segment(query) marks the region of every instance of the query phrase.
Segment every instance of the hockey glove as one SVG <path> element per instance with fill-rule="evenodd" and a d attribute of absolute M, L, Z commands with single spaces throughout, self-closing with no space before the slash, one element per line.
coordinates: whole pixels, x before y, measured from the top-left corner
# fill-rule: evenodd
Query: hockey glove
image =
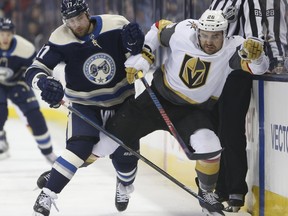
<path fill-rule="evenodd" d="M 41 91 L 41 96 L 43 100 L 49 104 L 51 108 L 58 108 L 60 105 L 60 103 L 64 95 L 64 92 L 62 84 L 58 80 L 54 79 L 54 77 L 41 76 L 38 81 L 37 84 L 37 85 L 42 92 Z"/>
<path fill-rule="evenodd" d="M 242 59 L 247 61 L 250 62 L 254 60 L 258 60 L 263 54 L 263 40 L 262 42 L 259 38 L 253 37 L 249 37 L 251 38 L 246 39 L 242 45 L 240 50 L 238 52 L 240 56 Z"/>
<path fill-rule="evenodd" d="M 134 81 L 136 77 L 134 76 L 136 75 L 138 71 L 142 71 L 145 75 L 147 73 L 149 69 L 151 64 L 153 64 L 155 59 L 154 56 L 148 49 L 144 48 L 140 54 L 134 56 L 130 56 L 126 61 L 125 63 L 126 71 L 126 76 L 128 83 L 132 84 Z"/>
<path fill-rule="evenodd" d="M 139 54 L 141 51 L 144 43 L 144 39 L 145 37 L 140 27 L 137 23 L 129 23 L 129 24 L 124 26 L 121 34 L 122 36 L 122 42 L 124 47 L 133 55 Z"/>

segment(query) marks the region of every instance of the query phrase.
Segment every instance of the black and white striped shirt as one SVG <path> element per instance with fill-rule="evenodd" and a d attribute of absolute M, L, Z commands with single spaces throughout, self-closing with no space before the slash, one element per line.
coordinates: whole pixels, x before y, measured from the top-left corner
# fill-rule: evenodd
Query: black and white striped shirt
<path fill-rule="evenodd" d="M 253 36 L 254 37 L 258 37 L 263 39 L 264 33 L 263 35 L 263 30 L 261 22 L 262 20 L 262 15 L 260 5 L 258 0 L 212 0 L 211 4 L 209 9 L 216 10 L 222 10 L 228 20 L 229 24 L 227 31 L 227 36 L 238 35 L 242 36 L 245 38 Z"/>
<path fill-rule="evenodd" d="M 287 20 L 288 4 L 287 0 L 260 0 L 262 8 L 263 14 L 263 24 L 266 29 L 266 35 L 267 49 L 267 53 L 270 59 L 275 58 L 280 58 L 285 56 L 285 46 L 287 46 L 287 38 L 288 34 L 287 29 Z"/>

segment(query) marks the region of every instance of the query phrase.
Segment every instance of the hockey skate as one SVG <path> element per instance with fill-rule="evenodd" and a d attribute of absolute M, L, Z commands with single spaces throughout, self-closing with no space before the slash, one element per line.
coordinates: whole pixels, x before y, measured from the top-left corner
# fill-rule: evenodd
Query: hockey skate
<path fill-rule="evenodd" d="M 43 188 L 43 189 L 37 198 L 33 208 L 34 210 L 33 216 L 48 216 L 50 215 L 51 205 L 52 203 L 58 212 L 59 211 L 56 205 L 54 200 L 57 199 L 57 195 L 53 192 L 47 188 Z"/>
<path fill-rule="evenodd" d="M 214 192 L 216 195 L 216 199 L 219 200 L 217 201 L 221 203 L 226 202 L 229 200 L 229 195 L 223 193 L 217 190 L 215 190 Z"/>
<path fill-rule="evenodd" d="M 37 185 L 39 189 L 40 189 L 44 188 L 50 177 L 51 170 L 47 171 L 41 174 L 37 180 Z"/>
<path fill-rule="evenodd" d="M 116 186 L 115 203 L 115 205 L 117 209 L 119 212 L 124 211 L 126 210 L 129 202 L 130 195 L 134 190 L 134 186 L 132 185 L 125 186 L 122 184 L 121 183 L 117 177 Z"/>
<path fill-rule="evenodd" d="M 9 147 L 8 143 L 6 139 L 6 135 L 5 130 L 3 134 L 4 135 L 0 135 L 0 160 L 5 159 L 9 157 Z"/>
<path fill-rule="evenodd" d="M 195 179 L 195 180 L 198 187 L 198 195 L 205 200 L 205 203 L 201 201 L 199 201 L 199 203 L 202 208 L 202 212 L 206 214 L 208 216 L 219 216 L 223 215 L 222 211 L 224 208 L 224 206 L 217 200 L 218 196 L 213 192 L 211 191 L 207 191 L 200 188 L 198 178 Z M 210 207 L 213 206 L 212 208 Z M 222 214 L 219 213 L 221 212 Z M 211 205 L 208 205 L 209 204 Z"/>
<path fill-rule="evenodd" d="M 243 205 L 244 207 L 244 201 L 241 199 L 231 199 L 231 197 L 227 203 L 228 203 L 228 206 L 224 208 L 224 211 L 229 212 L 239 212 L 240 209 Z"/>

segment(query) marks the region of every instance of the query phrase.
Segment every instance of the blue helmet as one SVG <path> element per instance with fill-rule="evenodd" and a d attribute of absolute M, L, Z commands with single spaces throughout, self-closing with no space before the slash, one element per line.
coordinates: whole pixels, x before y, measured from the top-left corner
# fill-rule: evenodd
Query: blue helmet
<path fill-rule="evenodd" d="M 77 16 L 81 13 L 89 10 L 88 5 L 85 1 L 86 0 L 62 0 L 61 9 L 61 11 L 63 19 L 68 19 Z"/>
<path fill-rule="evenodd" d="M 14 31 L 15 27 L 15 26 L 11 20 L 12 19 L 6 18 L 1 18 L 0 21 L 0 30 L 3 31 Z"/>

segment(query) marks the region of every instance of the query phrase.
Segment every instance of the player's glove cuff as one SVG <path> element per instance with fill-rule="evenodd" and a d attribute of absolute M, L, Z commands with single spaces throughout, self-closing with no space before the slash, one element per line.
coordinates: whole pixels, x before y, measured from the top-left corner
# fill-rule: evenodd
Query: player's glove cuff
<path fill-rule="evenodd" d="M 132 55 L 136 55 L 140 53 L 142 49 L 144 42 L 145 37 L 138 23 L 130 23 L 129 24 L 124 26 L 122 31 L 121 33 L 122 37 L 122 41 L 123 45 Z"/>
<path fill-rule="evenodd" d="M 143 48 L 141 53 L 143 58 L 147 60 L 147 61 L 150 65 L 154 63 L 155 59 L 155 57 L 150 48 L 151 47 L 149 47 L 145 45 Z"/>

